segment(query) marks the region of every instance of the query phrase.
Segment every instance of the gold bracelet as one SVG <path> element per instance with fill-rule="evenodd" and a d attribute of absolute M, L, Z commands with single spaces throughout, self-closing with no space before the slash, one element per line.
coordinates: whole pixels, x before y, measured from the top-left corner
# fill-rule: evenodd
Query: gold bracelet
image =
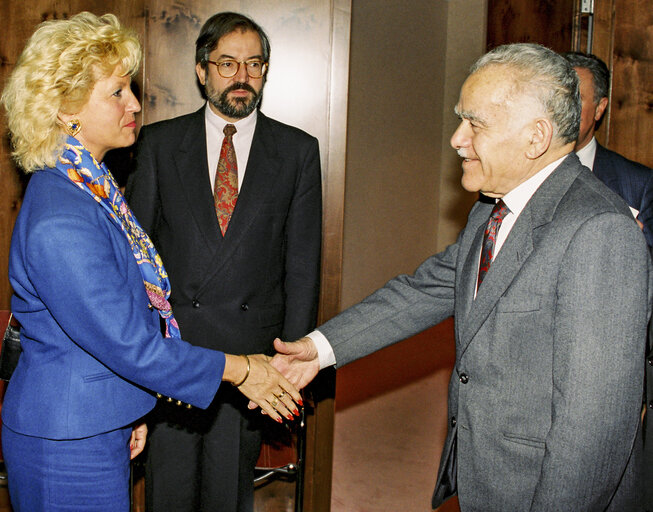
<path fill-rule="evenodd" d="M 247 355 L 242 354 L 241 356 L 245 358 L 247 362 L 247 367 L 246 374 L 242 380 L 238 383 L 231 382 L 233 386 L 238 388 L 239 387 L 246 381 L 249 376 L 250 372 L 250 361 Z"/>

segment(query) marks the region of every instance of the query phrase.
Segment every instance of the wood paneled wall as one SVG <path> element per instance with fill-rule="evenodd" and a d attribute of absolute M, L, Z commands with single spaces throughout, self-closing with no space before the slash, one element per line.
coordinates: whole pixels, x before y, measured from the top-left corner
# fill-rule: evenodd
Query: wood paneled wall
<path fill-rule="evenodd" d="M 549 47 L 556 51 L 569 51 L 571 47 L 572 29 L 572 24 L 576 0 L 544 0 L 535 2 L 530 0 L 488 0 L 487 49 L 489 50 L 501 44 L 523 42 L 530 42 L 539 43 Z"/>
<path fill-rule="evenodd" d="M 99 14 L 114 12 L 120 17 L 122 22 L 136 30 L 143 38 L 145 25 L 144 0 L 4 0 L 0 5 L 0 17 L 4 27 L 3 34 L 0 38 L 0 87 L 4 87 L 4 84 L 25 44 L 37 25 L 42 21 L 65 18 L 75 13 L 86 10 Z M 11 151 L 4 109 L 0 108 L 0 127 L 1 133 L 0 156 L 0 309 L 9 309 L 11 291 L 8 279 L 8 253 L 13 225 L 21 204 L 26 178 L 15 166 L 10 155 Z M 137 81 L 142 82 L 143 69 Z"/>
<path fill-rule="evenodd" d="M 608 147 L 629 158 L 653 167 L 653 60 L 653 9 L 650 0 L 594 0 L 593 32 L 591 52 L 605 61 L 612 73 L 610 105 L 596 138 Z M 588 15 L 580 16 L 580 0 L 552 0 L 537 2 L 526 0 L 488 0 L 488 49 L 504 43 L 521 42 L 538 42 L 560 52 L 574 50 L 587 51 L 587 35 Z"/>
<path fill-rule="evenodd" d="M 653 5 L 650 0 L 594 0 L 594 28 L 592 52 L 606 62 L 611 71 L 611 83 L 609 107 L 597 136 L 601 142 L 610 148 L 627 157 L 653 168 L 653 74 Z"/>

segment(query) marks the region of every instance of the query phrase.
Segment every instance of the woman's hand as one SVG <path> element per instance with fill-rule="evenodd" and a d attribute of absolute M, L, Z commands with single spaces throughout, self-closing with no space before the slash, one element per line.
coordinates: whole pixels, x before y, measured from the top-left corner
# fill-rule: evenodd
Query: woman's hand
<path fill-rule="evenodd" d="M 282 422 L 281 415 L 289 420 L 299 415 L 297 405 L 303 405 L 301 396 L 295 387 L 274 368 L 269 363 L 271 357 L 261 354 L 242 356 L 237 356 L 226 354 L 226 361 L 223 379 L 235 384 L 242 393 L 272 418 L 278 422 Z"/>
<path fill-rule="evenodd" d="M 130 451 L 131 449 L 130 459 L 133 459 L 140 454 L 143 450 L 145 446 L 148 429 L 146 424 L 142 422 L 142 424 L 135 426 L 132 431 L 130 442 Z"/>

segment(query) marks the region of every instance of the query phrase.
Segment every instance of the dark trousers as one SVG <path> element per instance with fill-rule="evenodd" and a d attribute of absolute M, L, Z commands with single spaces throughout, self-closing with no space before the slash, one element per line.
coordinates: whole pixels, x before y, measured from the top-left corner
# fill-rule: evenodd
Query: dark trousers
<path fill-rule="evenodd" d="M 645 491 L 645 508 L 646 512 L 653 512 L 653 408 L 648 408 L 644 421 L 645 430 L 644 431 L 644 470 L 643 468 L 644 482 L 643 487 Z M 649 398 L 653 401 L 653 396 Z"/>
<path fill-rule="evenodd" d="M 146 504 L 148 512 L 253 512 L 253 492 L 254 468 L 260 452 L 262 416 L 260 410 L 250 411 L 246 408 L 247 402 L 239 392 L 223 384 L 208 410 L 190 409 L 161 401 L 148 418 L 149 431 L 146 464 Z"/>

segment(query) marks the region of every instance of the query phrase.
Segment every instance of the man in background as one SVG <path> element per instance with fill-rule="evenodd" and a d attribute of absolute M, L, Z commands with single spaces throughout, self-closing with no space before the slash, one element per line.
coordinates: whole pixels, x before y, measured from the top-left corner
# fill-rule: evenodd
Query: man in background
<path fill-rule="evenodd" d="M 606 64 L 596 56 L 579 52 L 570 52 L 562 55 L 571 63 L 579 77 L 582 107 L 580 130 L 575 150 L 582 164 L 591 169 L 597 177 L 626 201 L 641 225 L 649 246 L 653 246 L 653 172 L 650 168 L 626 158 L 604 147 L 597 142 L 595 135 L 608 106 L 610 75 Z"/>
<path fill-rule="evenodd" d="M 127 183 L 126 195 L 134 212 L 151 237 L 165 263 L 172 286 L 171 303 L 185 340 L 194 344 L 238 354 L 272 352 L 272 342 L 277 335 L 295 339 L 314 327 L 317 314 L 321 243 L 321 174 L 317 140 L 300 130 L 268 118 L 258 110 L 269 66 L 270 44 L 264 31 L 252 20 L 240 14 L 225 12 L 216 14 L 203 25 L 196 43 L 196 73 L 208 103 L 195 113 L 143 127 L 139 135 L 135 170 Z M 261 443 L 261 415 L 248 410 L 237 391 L 222 386 L 208 410 L 186 409 L 161 401 L 152 416 L 146 471 L 147 509 L 156 512 L 251 512 L 253 508 L 253 478 Z M 294 78 L 288 77 L 289 88 Z"/>

